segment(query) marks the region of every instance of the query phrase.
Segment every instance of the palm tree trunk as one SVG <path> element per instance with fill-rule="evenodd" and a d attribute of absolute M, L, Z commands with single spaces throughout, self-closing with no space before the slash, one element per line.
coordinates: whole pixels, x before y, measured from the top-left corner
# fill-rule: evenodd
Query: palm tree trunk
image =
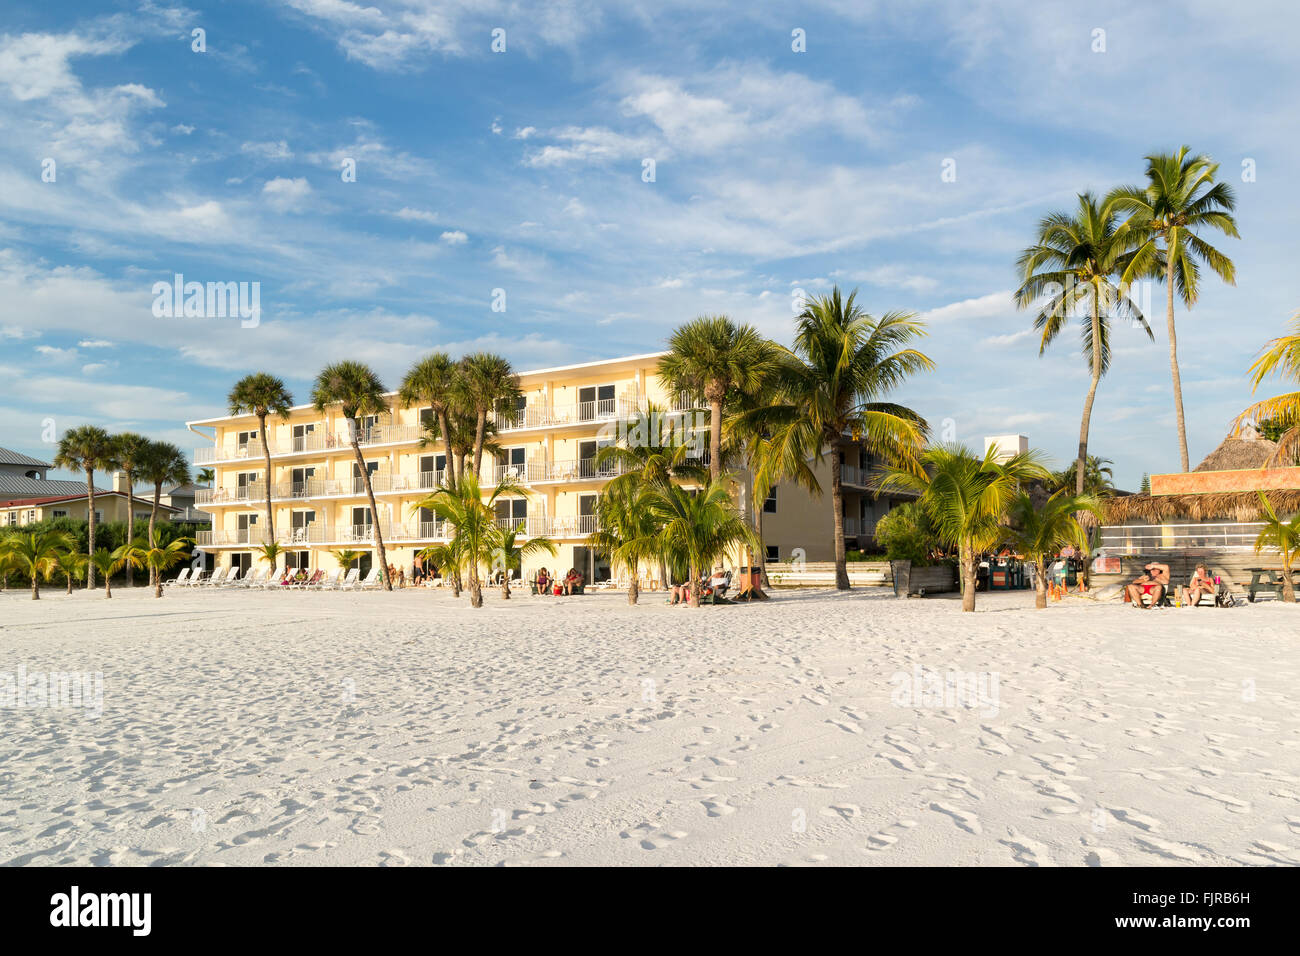
<path fill-rule="evenodd" d="M 634 567 L 630 569 L 630 579 L 628 595 L 628 602 L 630 606 L 636 606 L 639 596 L 639 589 L 637 573 L 637 569 Z"/>
<path fill-rule="evenodd" d="M 961 545 L 960 552 L 962 591 L 962 612 L 971 612 L 975 611 L 977 574 L 976 569 L 976 554 L 973 542 L 967 540 Z"/>
<path fill-rule="evenodd" d="M 268 543 L 275 541 L 274 522 L 272 503 L 272 469 L 269 442 L 266 430 L 266 415 L 258 415 L 260 433 L 264 450 L 266 505 L 268 521 Z"/>
<path fill-rule="evenodd" d="M 1101 345 L 1099 305 L 1098 297 L 1094 288 L 1091 323 L 1092 331 L 1092 363 L 1090 385 L 1085 401 L 1081 422 L 1076 470 L 1075 494 L 1082 495 L 1084 487 L 1091 414 L 1096 393 L 1102 372 L 1101 363 Z"/>
<path fill-rule="evenodd" d="M 111 584 L 111 573 L 105 573 L 105 598 L 112 599 Z"/>
<path fill-rule="evenodd" d="M 38 577 L 35 568 L 33 568 L 31 580 L 32 596 L 32 600 L 40 600 Z"/>
<path fill-rule="evenodd" d="M 148 537 L 150 548 L 156 547 L 155 532 L 155 526 L 156 518 L 160 504 L 161 488 L 162 484 L 156 481 L 148 527 Z M 150 565 L 150 584 L 156 584 L 160 575 L 156 568 Z"/>
<path fill-rule="evenodd" d="M 699 607 L 699 598 L 698 567 L 693 559 L 688 563 L 689 585 L 689 595 L 688 602 L 690 607 Z"/>
<path fill-rule="evenodd" d="M 511 596 L 509 583 L 510 573 L 509 569 L 506 569 L 503 574 L 502 587 L 502 596 L 504 600 L 509 600 Z"/>
<path fill-rule="evenodd" d="M 86 472 L 88 503 L 88 556 L 94 554 L 95 548 L 95 533 L 96 527 L 94 501 L 93 469 L 87 468 Z M 95 569 L 92 563 L 87 564 L 87 589 L 93 589 L 95 585 L 94 578 Z"/>
<path fill-rule="evenodd" d="M 487 413 L 487 409 L 479 409 L 477 414 L 475 440 L 473 452 L 473 473 L 476 477 L 480 477 L 481 461 L 484 441 Z"/>
<path fill-rule="evenodd" d="M 766 570 L 766 550 L 763 532 L 763 509 L 762 504 L 756 502 L 755 517 L 755 529 L 758 540 L 760 564 L 761 569 L 760 580 L 762 586 L 770 586 Z"/>
<path fill-rule="evenodd" d="M 369 472 L 365 464 L 364 458 L 360 450 L 357 430 L 354 426 L 351 431 L 354 454 L 359 466 L 366 490 L 370 508 L 377 552 L 381 567 L 381 577 L 385 590 L 392 591 L 392 583 L 389 576 L 385 545 L 383 541 L 380 519 Z"/>
<path fill-rule="evenodd" d="M 753 511 L 753 524 L 756 536 L 759 542 L 759 556 L 760 566 L 764 568 L 757 581 L 754 580 L 755 553 L 751 545 L 746 544 L 744 549 L 748 552 L 750 580 L 746 585 L 751 600 L 764 600 L 768 598 L 762 588 L 765 571 L 766 555 L 762 543 L 762 503 L 757 501 L 751 483 L 749 497 Z"/>
<path fill-rule="evenodd" d="M 722 397 L 710 398 L 710 456 L 709 471 L 711 479 L 715 481 L 720 477 L 722 464 L 721 455 Z"/>
<path fill-rule="evenodd" d="M 133 472 L 126 472 L 128 487 L 128 507 L 126 539 L 125 543 L 129 548 L 134 538 L 134 518 L 133 489 L 134 477 Z M 129 588 L 134 586 L 133 579 L 133 570 L 129 562 L 125 565 L 126 573 L 125 586 Z"/>
<path fill-rule="evenodd" d="M 1190 471 L 1181 383 L 1177 352 L 1176 333 L 1174 313 L 1174 271 L 1173 258 L 1167 254 L 1166 275 L 1167 293 L 1167 329 L 1169 341 L 1170 360 L 1182 472 Z M 1170 244 L 1166 242 L 1167 253 Z"/>
<path fill-rule="evenodd" d="M 469 573 L 469 580 L 470 602 L 472 608 L 481 608 L 483 603 L 481 583 L 479 577 L 477 559 L 470 562 Z"/>
<path fill-rule="evenodd" d="M 457 476 L 455 472 L 454 457 L 450 439 L 449 418 L 446 409 L 441 409 L 436 412 L 438 418 L 439 426 L 441 432 L 446 453 L 444 465 L 444 483 L 448 488 L 455 489 Z"/>
<path fill-rule="evenodd" d="M 1047 575 L 1045 563 L 1040 556 L 1035 563 L 1036 572 L 1035 579 L 1035 605 L 1036 609 L 1045 609 L 1047 606 Z"/>
<path fill-rule="evenodd" d="M 1283 563 L 1282 581 L 1283 591 L 1283 601 L 1287 603 L 1296 603 L 1296 598 L 1292 574 L 1291 562 L 1288 555 L 1284 554 Z"/>
<path fill-rule="evenodd" d="M 843 494 L 838 444 L 832 444 L 830 457 L 833 517 L 833 528 L 836 589 L 841 590 L 850 590 L 850 584 L 847 573 L 845 547 L 843 505 Z"/>

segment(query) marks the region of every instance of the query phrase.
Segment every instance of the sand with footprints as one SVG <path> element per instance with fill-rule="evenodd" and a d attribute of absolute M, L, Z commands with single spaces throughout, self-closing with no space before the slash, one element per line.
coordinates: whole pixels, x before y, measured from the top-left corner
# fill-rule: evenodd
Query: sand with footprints
<path fill-rule="evenodd" d="M 1037 613 L 1026 593 L 981 595 L 978 613 L 963 615 L 954 599 L 897 600 L 883 590 L 785 592 L 766 604 L 682 610 L 649 593 L 635 609 L 618 593 L 559 599 L 489 593 L 484 611 L 434 591 L 350 594 L 190 592 L 155 600 L 143 589 L 118 589 L 110 602 L 98 594 L 0 594 L 0 674 L 102 673 L 102 711 L 12 700 L 0 712 L 0 864 L 166 865 L 290 864 L 435 865 L 1093 865 L 1300 864 L 1300 609 L 1278 605 L 1148 612 L 1071 600 Z"/>

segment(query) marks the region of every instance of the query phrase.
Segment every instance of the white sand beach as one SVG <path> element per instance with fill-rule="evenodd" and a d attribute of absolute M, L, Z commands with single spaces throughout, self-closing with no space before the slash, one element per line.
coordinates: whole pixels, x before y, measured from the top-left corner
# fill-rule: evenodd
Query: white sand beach
<path fill-rule="evenodd" d="M 784 592 L 766 604 L 689 610 L 666 607 L 655 593 L 631 609 L 621 593 L 554 599 L 489 592 L 482 612 L 441 593 L 175 593 L 157 601 L 144 589 L 120 589 L 109 602 L 99 594 L 0 593 L 0 672 L 103 672 L 103 710 L 15 707 L 0 710 L 0 864 L 176 865 L 915 864 L 1035 865 L 1300 864 L 1300 618 L 1295 607 L 1139 611 L 1072 600 L 1035 612 L 1031 593 L 981 595 L 977 613 L 963 616 L 955 599 L 897 600 L 882 589 Z M 982 696 L 952 701 L 903 700 L 896 675 L 917 669 L 975 674 Z"/>

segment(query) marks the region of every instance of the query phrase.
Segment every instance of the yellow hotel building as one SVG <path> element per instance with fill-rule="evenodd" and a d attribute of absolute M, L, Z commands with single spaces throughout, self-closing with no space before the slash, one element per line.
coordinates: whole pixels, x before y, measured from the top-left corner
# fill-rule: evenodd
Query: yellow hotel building
<path fill-rule="evenodd" d="M 443 444 L 421 447 L 422 421 L 430 415 L 429 408 L 401 407 L 394 391 L 389 413 L 363 420 L 359 443 L 373 484 L 378 514 L 371 514 L 359 468 L 348 438 L 348 424 L 336 407 L 320 413 L 311 405 L 294 406 L 287 420 L 271 417 L 267 423 L 276 539 L 286 549 L 288 566 L 333 571 L 338 565 L 329 552 L 345 548 L 366 552 L 361 569 L 368 570 L 377 524 L 392 564 L 410 573 L 416 551 L 446 539 L 444 526 L 416 504 L 438 487 L 447 460 Z M 618 424 L 649 402 L 667 411 L 690 408 L 660 383 L 655 373 L 661 352 L 526 372 L 519 375 L 523 399 L 513 422 L 498 422 L 498 455 L 484 455 L 481 479 L 486 486 L 505 474 L 513 475 L 529 494 L 496 502 L 499 521 L 555 540 L 557 556 L 542 554 L 526 559 L 525 580 L 539 567 L 582 570 L 589 582 L 610 578 L 609 564 L 588 546 L 598 493 L 618 471 L 594 465 L 597 448 L 612 441 Z M 212 515 L 212 530 L 199 532 L 199 546 L 222 566 L 258 567 L 254 548 L 265 543 L 265 452 L 255 416 L 241 415 L 188 422 L 188 428 L 211 442 L 195 451 L 194 464 L 216 472 L 212 488 L 198 490 L 194 505 Z M 825 496 L 819 499 L 791 486 L 779 486 L 764 504 L 763 528 L 768 560 L 827 561 L 834 557 L 828 464 L 817 467 Z M 864 484 L 872 464 L 855 445 L 842 451 L 848 548 L 867 541 L 876 520 L 893 502 L 875 500 Z"/>

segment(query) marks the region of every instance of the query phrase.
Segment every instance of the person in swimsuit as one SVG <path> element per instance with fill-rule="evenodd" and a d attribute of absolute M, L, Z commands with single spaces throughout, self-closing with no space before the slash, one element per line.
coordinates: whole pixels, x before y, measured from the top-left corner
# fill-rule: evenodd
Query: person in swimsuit
<path fill-rule="evenodd" d="M 1198 605 L 1201 597 L 1207 594 L 1213 596 L 1216 592 L 1216 586 L 1213 578 L 1204 564 L 1198 564 L 1190 581 L 1190 586 L 1183 589 L 1184 599 L 1187 605 L 1194 607 Z"/>
<path fill-rule="evenodd" d="M 1150 596 L 1150 608 L 1158 607 L 1170 582 L 1169 565 L 1156 562 L 1152 562 L 1144 567 L 1144 574 L 1138 577 L 1127 589 L 1130 601 L 1138 609 L 1147 609 L 1142 602 L 1142 595 Z"/>

